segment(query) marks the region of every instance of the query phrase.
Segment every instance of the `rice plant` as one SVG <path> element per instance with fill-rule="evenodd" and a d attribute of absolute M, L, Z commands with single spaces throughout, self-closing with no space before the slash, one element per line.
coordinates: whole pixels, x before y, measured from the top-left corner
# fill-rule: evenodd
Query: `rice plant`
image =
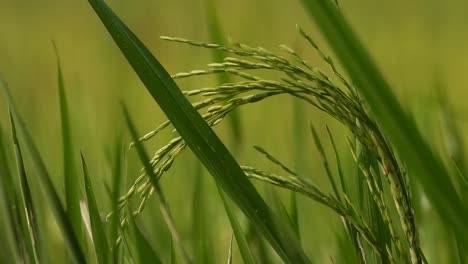
<path fill-rule="evenodd" d="M 404 260 L 409 261 L 408 251 L 414 263 L 420 263 L 424 257 L 419 242 L 408 183 L 401 164 L 397 160 L 393 150 L 372 118 L 356 90 L 337 69 L 332 59 L 323 53 L 310 35 L 298 27 L 299 32 L 329 65 L 335 75 L 331 77 L 309 63 L 292 49 L 284 45 L 280 46 L 292 59 L 287 59 L 262 48 L 255 48 L 233 41 L 229 47 L 216 44 L 199 42 L 178 38 L 162 37 L 162 39 L 204 48 L 221 50 L 230 55 L 236 55 L 240 57 L 227 57 L 221 62 L 208 64 L 209 69 L 173 74 L 172 78 L 177 79 L 209 74 L 228 73 L 243 79 L 242 81 L 225 83 L 215 87 L 208 87 L 183 92 L 188 97 L 202 96 L 202 100 L 195 101 L 192 105 L 196 110 L 205 110 L 203 117 L 210 126 L 216 126 L 232 111 L 246 104 L 257 103 L 272 96 L 291 95 L 330 115 L 347 127 L 362 146 L 369 160 L 365 163 L 355 158 L 365 178 L 369 192 L 378 209 L 378 213 L 385 223 L 384 229 L 389 233 L 389 240 L 381 244 L 377 233 L 381 230 L 372 230 L 362 213 L 357 211 L 343 189 L 339 190 L 331 174 L 330 181 L 333 185 L 334 194 L 325 194 L 314 184 L 306 179 L 305 175 L 298 175 L 269 154 L 259 146 L 255 148 L 285 170 L 286 176 L 280 176 L 249 166 L 241 166 L 246 176 L 298 192 L 328 207 L 344 218 L 346 225 L 358 230 L 359 238 L 369 243 L 375 253 L 381 257 L 384 263 L 399 263 Z M 187 146 L 181 137 L 176 137 L 156 152 L 151 163 L 158 179 L 170 168 L 179 153 Z M 140 213 L 153 190 L 149 179 L 144 172 L 135 182 L 125 196 L 121 198 L 121 207 L 125 207 L 126 202 L 136 193 L 141 193 L 142 200 L 139 208 L 134 214 Z M 386 201 L 381 178 L 385 179 L 389 184 L 394 205 L 400 217 L 400 225 L 396 225 L 392 220 L 389 211 L 391 207 Z M 259 69 L 276 71 L 284 75 L 278 80 L 268 80 L 250 73 Z M 167 121 L 141 138 L 141 141 L 149 140 L 171 124 Z M 403 243 L 398 234 L 401 228 L 404 233 Z M 351 144 L 350 148 L 355 156 L 360 155 L 354 152 L 356 147 Z M 380 164 L 371 168 L 370 163 Z M 314 130 L 314 138 L 318 139 Z"/>
<path fill-rule="evenodd" d="M 123 149 L 120 136 L 109 152 L 110 165 L 101 166 L 112 175 L 110 184 L 105 182 L 107 209 L 100 208 L 94 185 L 85 155 L 81 153 L 81 170 L 74 160 L 76 153 L 64 79 L 57 49 L 54 45 L 57 62 L 57 80 L 62 125 L 64 205 L 42 156 L 4 80 L 0 84 L 10 112 L 11 146 L 6 143 L 8 138 L 0 126 L 0 188 L 3 231 L 9 254 L 0 253 L 11 263 L 38 263 L 47 261 L 46 252 L 48 235 L 43 232 L 42 206 L 31 197 L 31 172 L 36 175 L 47 205 L 52 209 L 54 221 L 67 252 L 65 258 L 78 263 L 215 263 L 211 250 L 219 250 L 219 234 L 211 233 L 209 220 L 205 214 L 204 196 L 220 200 L 229 223 L 230 240 L 225 249 L 227 263 L 277 263 L 322 263 L 308 255 L 309 246 L 300 239 L 306 235 L 298 219 L 310 217 L 298 208 L 296 195 L 327 208 L 343 225 L 336 232 L 337 249 L 331 257 L 331 263 L 429 263 L 425 233 L 421 233 L 421 220 L 414 211 L 419 206 L 414 199 L 427 195 L 453 245 L 443 250 L 460 264 L 465 262 L 468 229 L 464 223 L 467 214 L 464 191 L 466 186 L 465 163 L 461 152 L 453 151 L 453 145 L 460 146 L 462 139 L 449 114 L 443 116 L 451 142 L 447 144 L 455 174 L 434 151 L 434 147 L 424 139 L 415 122 L 402 107 L 370 56 L 340 12 L 337 1 L 303 0 L 303 5 L 322 31 L 337 59 L 327 53 L 315 37 L 298 25 L 296 29 L 298 35 L 322 61 L 314 63 L 290 46 L 281 45 L 274 51 L 252 46 L 230 39 L 227 44 L 198 41 L 178 37 L 162 36 L 163 41 L 186 45 L 212 53 L 215 61 L 200 69 L 170 75 L 139 39 L 102 0 L 88 0 L 91 6 L 131 66 L 168 119 L 140 137 L 127 106 L 122 102 L 122 115 L 132 140 L 127 151 Z M 306 120 L 298 106 L 295 111 L 294 127 L 299 130 L 303 121 L 318 154 L 309 158 L 320 161 L 328 183 L 327 187 L 314 181 L 310 171 L 283 162 L 281 155 L 268 152 L 269 146 L 253 146 L 255 151 L 278 169 L 281 173 L 270 171 L 252 163 L 241 165 L 213 130 L 228 118 L 236 151 L 243 147 L 241 121 L 237 110 L 253 104 L 260 104 L 274 97 L 292 98 L 332 118 L 349 132 L 345 137 L 347 145 L 343 150 L 336 142 L 337 133 L 325 125 Z M 192 204 L 194 228 L 192 243 L 187 242 L 164 194 L 161 180 L 188 149 L 194 153 L 199 163 L 191 176 L 196 177 Z M 162 229 L 169 234 L 164 246 L 155 246 L 154 240 L 163 243 L 163 235 L 152 239 L 142 228 L 140 218 L 153 201 L 157 203 L 163 224 L 154 224 L 149 230 L 160 233 Z M 211 86 L 181 91 L 175 81 L 215 74 L 219 82 Z M 128 169 L 126 152 L 136 152 L 143 167 L 138 177 L 123 191 L 128 174 L 136 174 Z M 216 16 L 214 0 L 207 4 L 211 38 L 219 43 L 224 39 Z M 175 136 L 149 156 L 144 144 L 165 132 Z M 219 195 L 202 193 L 202 169 L 201 163 L 213 178 Z M 277 194 L 279 188 L 291 192 L 289 209 Z M 273 187 L 271 202 L 257 190 L 259 185 Z M 296 160 L 303 152 L 298 148 L 304 139 L 299 135 L 296 144 Z M 353 165 L 344 165 L 343 153 L 353 157 Z M 32 161 L 32 170 L 25 170 L 25 155 Z M 448 111 L 448 104 L 441 94 L 440 107 Z M 11 168 L 10 154 L 16 161 L 16 172 Z M 239 253 L 236 260 L 235 243 Z"/>

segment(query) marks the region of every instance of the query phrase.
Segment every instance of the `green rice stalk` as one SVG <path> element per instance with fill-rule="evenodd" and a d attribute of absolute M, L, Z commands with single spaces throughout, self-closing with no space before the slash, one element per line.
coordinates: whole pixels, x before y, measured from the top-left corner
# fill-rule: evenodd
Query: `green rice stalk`
<path fill-rule="evenodd" d="M 209 114 L 206 119 L 226 115 L 221 110 L 228 109 L 236 104 L 241 105 L 249 102 L 256 102 L 278 94 L 290 94 L 304 100 L 323 111 L 331 115 L 349 127 L 367 149 L 374 150 L 373 154 L 381 160 L 390 160 L 393 167 L 398 165 L 388 146 L 374 122 L 369 117 L 361 102 L 353 92 L 354 91 L 345 80 L 343 84 L 348 86 L 350 96 L 344 94 L 324 73 L 316 71 L 308 72 L 304 69 L 293 65 L 285 59 L 261 48 L 253 48 L 240 44 L 235 44 L 238 49 L 225 47 L 177 38 L 164 37 L 164 39 L 202 47 L 218 49 L 241 56 L 249 56 L 255 60 L 259 60 L 262 64 L 255 63 L 250 61 L 226 57 L 225 63 L 209 65 L 215 68 L 219 71 L 209 70 L 205 71 L 199 70 L 188 73 L 174 75 L 175 78 L 183 78 L 196 75 L 217 73 L 221 70 L 244 78 L 248 81 L 234 84 L 225 84 L 216 88 L 204 88 L 185 93 L 190 96 L 198 95 L 213 96 L 228 94 L 239 94 L 254 91 L 269 91 L 236 98 L 236 100 L 230 99 L 226 105 L 214 105 L 208 109 Z M 269 81 L 241 72 L 239 70 L 261 69 L 272 69 L 287 73 L 291 79 L 281 78 L 283 82 Z M 344 79 L 336 69 L 331 59 L 327 59 L 336 75 Z M 356 118 L 366 127 L 359 127 L 355 125 Z M 303 60 L 300 60 L 302 64 L 306 65 L 306 69 L 314 69 Z M 289 53 L 294 55 L 296 59 L 301 57 L 289 48 Z M 385 149 L 386 153 L 379 152 L 379 146 Z M 400 196 L 397 200 L 401 205 L 404 202 Z M 334 193 L 338 193 L 335 183 Z M 395 180 L 390 182 L 395 186 Z M 314 82 L 308 84 L 304 81 Z M 304 77 L 306 80 L 299 79 Z"/>

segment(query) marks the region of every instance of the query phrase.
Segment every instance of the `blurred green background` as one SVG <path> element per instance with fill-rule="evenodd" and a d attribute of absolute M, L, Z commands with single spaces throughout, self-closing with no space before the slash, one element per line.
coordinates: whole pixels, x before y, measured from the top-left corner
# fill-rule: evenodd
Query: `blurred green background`
<path fill-rule="evenodd" d="M 63 191 L 60 175 L 62 171 L 60 118 L 56 76 L 56 63 L 51 40 L 56 43 L 60 55 L 70 107 L 75 147 L 86 154 L 97 190 L 104 191 L 104 182 L 110 183 L 107 154 L 118 136 L 125 134 L 119 102 L 123 100 L 128 105 L 142 135 L 166 119 L 125 60 L 86 1 L 56 0 L 0 0 L 0 75 L 7 81 L 20 110 L 42 153 L 59 189 Z M 341 9 L 372 54 L 406 108 L 414 113 L 426 137 L 433 140 L 440 148 L 440 130 L 435 91 L 437 83 L 443 87 L 455 112 L 459 126 L 465 129 L 467 120 L 463 115 L 468 109 L 465 103 L 468 65 L 467 1 L 458 0 L 442 1 L 376 1 L 368 0 L 354 1 L 344 0 L 339 2 Z M 245 140 L 236 156 L 240 163 L 253 165 L 275 172 L 277 168 L 250 147 L 259 144 L 287 164 L 302 167 L 304 172 L 326 191 L 330 189 L 308 131 L 308 119 L 325 135 L 325 124 L 331 126 L 346 162 L 352 162 L 343 135 L 348 133 L 333 120 L 310 107 L 304 107 L 306 120 L 302 127 L 305 140 L 301 160 L 295 160 L 294 141 L 292 99 L 282 95 L 259 104 L 244 107 L 240 112 Z M 178 0 L 170 1 L 144 0 L 107 0 L 111 7 L 150 49 L 170 73 L 207 68 L 206 64 L 213 61 L 211 51 L 159 40 L 159 36 L 165 35 L 209 42 L 205 1 Z M 317 55 L 296 32 L 295 25 L 299 24 L 311 34 L 327 52 L 327 47 L 319 32 L 304 12 L 299 1 L 257 0 L 216 1 L 218 14 L 225 35 L 246 44 L 263 47 L 281 54 L 278 44 L 285 44 L 293 48 L 315 65 L 327 69 Z M 301 197 L 300 204 L 304 244 L 308 254 L 328 260 L 334 249 L 336 228 L 341 226 L 340 219 L 327 209 Z M 196 168 L 194 157 L 187 151 L 162 180 L 183 238 L 190 241 L 193 179 L 190 174 Z M 215 254 L 220 260 L 226 255 L 231 232 L 211 179 L 206 176 L 207 199 L 209 226 L 225 252 Z M 216 79 L 212 76 L 177 81 L 184 90 L 215 85 Z M 147 149 L 151 152 L 164 145 L 174 134 L 166 133 L 147 143 Z M 161 221 L 155 206 L 151 206 L 142 218 L 147 226 Z M 138 173 L 138 162 L 131 151 L 128 169 L 129 184 Z M 216 129 L 229 147 L 234 147 L 229 140 L 229 127 L 226 121 Z M 4 98 L 0 98 L 0 122 L 7 124 L 7 113 Z M 168 239 L 168 233 L 158 234 L 156 229 L 151 240 L 156 241 L 162 236 Z M 267 194 L 271 187 L 256 185 Z"/>

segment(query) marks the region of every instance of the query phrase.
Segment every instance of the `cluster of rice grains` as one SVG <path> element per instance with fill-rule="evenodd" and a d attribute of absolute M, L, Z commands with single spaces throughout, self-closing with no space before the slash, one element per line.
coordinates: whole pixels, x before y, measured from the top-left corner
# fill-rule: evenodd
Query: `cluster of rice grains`
<path fill-rule="evenodd" d="M 201 96 L 206 99 L 194 102 L 193 106 L 198 110 L 205 110 L 202 116 L 211 127 L 221 122 L 231 111 L 245 104 L 255 103 L 276 95 L 288 94 L 304 101 L 335 118 L 350 130 L 368 157 L 366 162 L 356 150 L 356 145 L 352 140 L 348 140 L 355 159 L 361 171 L 373 201 L 389 235 L 389 239 L 383 243 L 377 238 L 377 230 L 352 203 L 345 190 L 340 192 L 334 187 L 334 194 L 325 194 L 314 184 L 292 172 L 261 148 L 257 149 L 283 168 L 288 176 L 280 176 L 248 166 L 242 166 L 246 176 L 299 192 L 330 208 L 341 216 L 349 233 L 353 237 L 361 259 L 365 263 L 366 257 L 362 247 L 362 241 L 366 241 L 368 245 L 385 263 L 422 263 L 425 259 L 420 247 L 409 187 L 401 165 L 396 158 L 392 149 L 382 134 L 378 126 L 369 114 L 364 104 L 354 88 L 337 69 L 331 58 L 324 53 L 307 33 L 298 28 L 300 34 L 318 53 L 323 60 L 329 65 L 334 75 L 333 79 L 323 72 L 306 61 L 292 49 L 283 45 L 279 46 L 293 59 L 287 59 L 260 47 L 256 48 L 232 41 L 229 46 L 199 42 L 179 38 L 161 37 L 165 40 L 204 48 L 219 50 L 237 57 L 227 57 L 221 62 L 208 64 L 209 69 L 178 73 L 171 77 L 178 79 L 210 74 L 227 73 L 240 77 L 242 81 L 227 83 L 214 87 L 204 88 L 183 92 L 188 97 Z M 170 168 L 178 154 L 187 146 L 181 137 L 175 137 L 166 145 L 158 150 L 151 161 L 155 174 L 159 178 Z M 130 189 L 120 200 L 121 209 L 137 192 L 141 200 L 140 205 L 133 215 L 141 213 L 148 199 L 154 191 L 153 186 L 144 172 L 134 183 Z M 280 72 L 283 76 L 277 80 L 269 80 L 246 73 L 258 69 Z M 145 142 L 169 126 L 171 122 L 167 121 L 140 139 Z M 390 206 L 385 196 L 381 180 L 382 176 L 387 179 L 394 206 Z M 401 229 L 392 221 L 390 211 L 395 207 L 399 216 Z M 406 243 L 401 242 L 397 230 L 403 230 Z M 373 166 L 369 159 L 376 161 L 377 166 Z M 123 219 L 122 225 L 126 225 L 127 220 Z"/>

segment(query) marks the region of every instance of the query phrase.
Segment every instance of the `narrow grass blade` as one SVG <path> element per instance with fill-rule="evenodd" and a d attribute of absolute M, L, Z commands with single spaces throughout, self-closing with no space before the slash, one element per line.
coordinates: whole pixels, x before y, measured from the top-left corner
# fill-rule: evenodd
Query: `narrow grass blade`
<path fill-rule="evenodd" d="M 221 25 L 218 18 L 216 4 L 216 0 L 206 0 L 207 13 L 208 31 L 211 39 L 213 43 L 217 43 L 221 44 L 225 42 L 225 38 L 222 31 Z M 235 110 L 231 112 L 228 116 L 228 122 L 229 122 L 232 134 L 232 142 L 236 150 L 242 141 L 242 132 L 241 121 L 239 112 Z M 231 78 L 227 74 L 223 73 L 224 74 L 217 74 L 218 82 L 220 85 L 222 84 L 231 82 Z M 214 61 L 219 62 L 223 61 L 223 55 L 221 51 L 215 50 L 213 48 L 212 52 Z"/>
<path fill-rule="evenodd" d="M 300 175 L 305 175 L 304 167 L 307 161 L 306 158 L 306 144 L 303 143 L 306 141 L 305 130 L 306 132 L 306 121 L 305 114 L 306 110 L 304 104 L 298 100 L 294 100 L 293 103 L 293 125 L 292 123 L 294 134 L 294 149 L 295 171 Z M 292 191 L 290 194 L 290 203 L 289 208 L 292 226 L 300 242 L 299 223 L 296 192 Z"/>
<path fill-rule="evenodd" d="M 299 241 L 300 241 L 300 232 L 299 221 L 298 210 L 297 201 L 296 192 L 292 191 L 290 193 L 290 197 L 289 212 L 291 223 L 292 228 L 297 236 Z"/>
<path fill-rule="evenodd" d="M 66 210 L 69 220 L 72 225 L 73 229 L 81 244 L 82 248 L 86 248 L 84 233 L 84 226 L 82 220 L 80 206 L 80 181 L 75 169 L 74 154 L 69 113 L 68 104 L 65 91 L 65 87 L 62 72 L 59 55 L 55 43 L 53 43 L 54 50 L 56 56 L 58 89 L 60 106 L 62 133 L 63 157 L 63 169 L 65 192 Z"/>
<path fill-rule="evenodd" d="M 332 134 L 328 126 L 326 128 L 335 156 L 336 164 L 340 181 L 341 189 L 345 197 L 352 197 L 348 186 L 346 182 L 340 157 L 339 153 Z M 365 263 L 364 255 L 365 255 L 362 249 L 359 245 L 358 238 L 359 240 L 358 234 L 356 228 L 352 226 L 349 222 L 343 219 L 345 230 L 348 237 L 352 245 L 353 253 L 355 253 L 355 256 L 359 256 L 361 262 Z M 348 245 L 346 241 L 340 235 L 338 238 L 338 242 L 341 247 L 340 248 L 342 252 L 350 250 Z M 354 261 L 356 262 L 357 260 L 355 257 Z"/>
<path fill-rule="evenodd" d="M 290 212 L 287 209 L 285 205 L 278 196 L 276 192 L 273 192 L 273 197 L 276 202 L 275 202 L 277 209 L 280 213 L 279 213 L 283 218 L 291 227 L 294 231 L 298 239 L 300 238 L 299 235 L 300 235 L 297 224 L 297 219 L 294 219 Z M 295 200 L 290 200 L 290 203 L 295 203 Z M 297 207 L 293 209 L 297 210 L 297 208 Z M 297 211 L 296 210 L 296 215 L 297 213 Z M 296 192 L 291 192 L 294 193 Z"/>
<path fill-rule="evenodd" d="M 132 210 L 129 210 L 129 218 L 128 216 L 129 224 L 129 230 L 131 238 L 130 245 L 136 255 L 136 263 L 148 263 L 161 264 L 163 263 L 157 253 L 143 234 L 136 223 L 134 218 L 131 214 Z"/>
<path fill-rule="evenodd" d="M 14 228 L 14 224 L 11 220 L 14 216 L 10 214 L 10 211 L 8 211 L 8 198 L 6 192 L 6 187 L 3 180 L 4 175 L 4 171 L 0 170 L 0 187 L 0 211 L 3 225 L 0 229 L 0 237 L 2 244 L 7 248 L 3 248 L 0 252 L 0 258 L 7 263 L 19 263 L 21 262 L 18 256 L 18 251 L 17 244 L 15 240 Z"/>
<path fill-rule="evenodd" d="M 227 263 L 230 264 L 232 264 L 233 255 L 232 252 L 233 239 L 234 237 L 235 236 L 231 235 L 230 244 L 229 246 L 228 259 Z"/>
<path fill-rule="evenodd" d="M 359 262 L 356 253 L 359 253 L 354 248 L 349 246 L 349 244 L 350 234 L 341 232 L 336 234 L 337 247 L 336 251 L 337 259 L 336 263 L 348 263 L 350 264 L 367 263 L 364 261 Z"/>
<path fill-rule="evenodd" d="M 3 141 L 3 131 L 0 123 L 0 216 L 4 224 L 1 228 L 0 239 L 5 242 L 7 254 L 0 254 L 2 258 L 8 263 L 15 263 L 20 262 L 19 255 L 20 245 L 18 232 L 22 232 L 17 224 L 17 217 L 16 210 L 10 206 L 14 204 L 9 195 L 9 189 L 11 190 L 13 186 L 8 184 L 10 176 L 10 172 L 6 156 L 5 145 Z"/>
<path fill-rule="evenodd" d="M 332 189 L 335 195 L 338 200 L 341 200 L 341 194 L 338 190 L 337 186 L 332 174 L 328 160 L 326 156 L 325 151 L 320 140 L 317 132 L 314 127 L 312 123 L 310 121 L 310 129 L 314 142 L 319 153 L 328 178 L 332 187 Z"/>
<path fill-rule="evenodd" d="M 74 259 L 77 263 L 86 263 L 85 255 L 80 247 L 79 241 L 73 231 L 72 225 L 68 220 L 65 210 L 60 201 L 60 199 L 54 187 L 48 172 L 36 146 L 35 145 L 30 134 L 17 110 L 9 91 L 3 81 L 0 81 L 0 86 L 10 106 L 11 112 L 17 126 L 19 134 L 22 136 L 25 145 L 31 157 L 32 163 L 34 164 L 36 173 L 44 194 L 53 212 L 58 225 L 68 248 L 71 252 Z"/>
<path fill-rule="evenodd" d="M 146 173 L 150 179 L 154 189 L 160 205 L 161 212 L 171 234 L 174 241 L 185 264 L 191 263 L 192 262 L 189 257 L 176 228 L 164 196 L 157 180 L 157 178 L 151 166 L 150 159 L 145 150 L 142 144 L 138 139 L 138 134 L 135 127 L 125 106 L 123 106 L 123 110 L 125 119 L 131 135 L 132 139 L 135 143 L 135 147 L 137 151 Z"/>
<path fill-rule="evenodd" d="M 436 81 L 436 92 L 441 115 L 442 134 L 444 137 L 444 145 L 457 170 L 458 182 L 458 186 L 464 186 L 462 193 L 462 199 L 468 200 L 468 197 L 465 192 L 468 186 L 468 166 L 466 162 L 466 156 L 464 148 L 464 142 L 460 132 L 461 132 L 454 119 L 454 112 L 448 101 L 444 88 L 438 79 Z"/>
<path fill-rule="evenodd" d="M 115 143 L 115 149 L 113 165 L 113 175 L 111 195 L 112 210 L 113 214 L 110 219 L 110 240 L 111 244 L 112 258 L 114 263 L 119 263 L 120 252 L 121 250 L 120 243 L 117 243 L 120 225 L 119 200 L 120 192 L 121 188 L 122 176 L 122 150 L 120 142 Z"/>
<path fill-rule="evenodd" d="M 96 255 L 98 259 L 98 263 L 105 264 L 109 263 L 110 248 L 109 247 L 105 231 L 100 215 L 89 174 L 85 159 L 82 153 L 81 155 L 82 164 L 83 172 L 83 176 L 84 180 L 87 199 L 87 203 L 89 210 L 89 214 L 91 226 L 92 236 L 93 241 Z"/>
<path fill-rule="evenodd" d="M 15 124 L 10 112 L 12 139 L 15 151 L 20 187 L 20 199 L 21 206 L 18 207 L 18 211 L 22 230 L 22 238 L 25 243 L 25 247 L 30 263 L 39 263 L 39 254 L 38 256 L 39 248 L 39 239 L 38 235 L 39 231 L 38 225 L 36 219 L 37 219 L 30 189 L 24 165 L 23 157 L 17 136 Z"/>
<path fill-rule="evenodd" d="M 387 223 L 384 219 L 383 211 L 378 208 L 378 204 L 373 197 L 372 202 L 373 207 L 369 206 L 372 210 L 371 218 L 376 226 L 377 233 L 377 237 L 383 249 L 386 246 L 391 244 L 390 227 L 391 223 Z M 374 175 L 374 177 L 376 182 L 376 186 L 381 190 L 383 190 L 383 186 L 382 179 L 384 176 L 380 173 L 378 161 L 374 157 L 370 163 L 371 169 L 370 174 Z"/>
<path fill-rule="evenodd" d="M 335 156 L 336 163 L 338 171 L 338 173 L 340 181 L 341 188 L 344 194 L 349 196 L 349 192 L 345 179 L 343 172 L 343 167 L 342 169 L 341 161 L 335 142 L 332 134 L 328 126 L 326 128 L 329 136 L 330 142 L 332 146 Z"/>
<path fill-rule="evenodd" d="M 463 171 L 461 167 L 463 166 L 461 165 L 460 165 L 454 157 L 451 157 L 452 162 L 454 167 L 455 167 L 456 172 L 460 180 L 462 187 L 463 188 L 468 189 L 468 178 L 464 172 Z"/>
<path fill-rule="evenodd" d="M 220 186 L 241 209 L 246 215 L 249 220 L 253 222 L 256 228 L 262 233 L 285 262 L 304 263 L 310 262 L 292 233 L 271 210 L 244 174 L 241 168 L 221 141 L 201 116 L 192 106 L 182 93 L 165 69 L 141 42 L 109 8 L 102 0 L 88 0 L 130 64 L 143 82 L 148 90 L 193 152 L 202 162 Z"/>
<path fill-rule="evenodd" d="M 170 263 L 172 264 L 176 264 L 178 263 L 177 258 L 177 256 L 175 252 L 174 245 L 174 243 L 171 239 L 171 244 L 170 259 Z"/>
<path fill-rule="evenodd" d="M 286 223 L 293 228 L 293 225 L 289 213 L 281 199 L 275 190 L 275 187 L 271 185 L 267 185 L 267 190 L 270 192 L 269 203 L 273 209 L 283 220 Z"/>
<path fill-rule="evenodd" d="M 251 264 L 255 263 L 253 256 L 251 252 L 247 241 L 241 226 L 236 217 L 233 209 L 225 195 L 222 190 L 218 186 L 219 193 L 231 225 L 234 235 L 236 239 L 240 254 L 245 264 Z"/>
<path fill-rule="evenodd" d="M 194 233 L 193 235 L 194 259 L 194 263 L 212 263 L 214 253 L 210 244 L 210 229 L 206 223 L 209 221 L 206 219 L 205 194 L 203 177 L 202 170 L 202 166 L 197 159 L 193 172 L 193 176 L 195 177 L 194 191 L 192 201 L 192 229 Z"/>
<path fill-rule="evenodd" d="M 256 262 L 261 263 L 273 263 L 272 259 L 275 257 L 271 253 L 270 249 L 268 246 L 267 242 L 256 229 L 254 225 L 250 222 L 248 222 L 246 233 L 245 236 L 252 253 Z"/>
<path fill-rule="evenodd" d="M 284 171 L 293 176 L 298 176 L 297 173 L 292 170 L 287 166 L 285 165 L 279 160 L 273 156 L 263 148 L 259 146 L 253 145 L 254 149 L 261 153 L 268 159 L 272 162 L 279 166 Z"/>
<path fill-rule="evenodd" d="M 360 93 L 366 101 L 379 124 L 383 129 L 386 135 L 394 145 L 402 159 L 410 170 L 409 174 L 421 183 L 431 202 L 448 228 L 453 228 L 466 243 L 468 240 L 468 227 L 463 219 L 467 218 L 467 206 L 461 202 L 452 183 L 449 179 L 448 173 L 441 160 L 434 154 L 429 146 L 423 139 L 415 123 L 403 109 L 386 81 L 369 54 L 342 15 L 331 1 L 321 0 L 302 0 L 303 4 L 306 10 L 317 24 L 330 45 L 356 85 Z"/>

